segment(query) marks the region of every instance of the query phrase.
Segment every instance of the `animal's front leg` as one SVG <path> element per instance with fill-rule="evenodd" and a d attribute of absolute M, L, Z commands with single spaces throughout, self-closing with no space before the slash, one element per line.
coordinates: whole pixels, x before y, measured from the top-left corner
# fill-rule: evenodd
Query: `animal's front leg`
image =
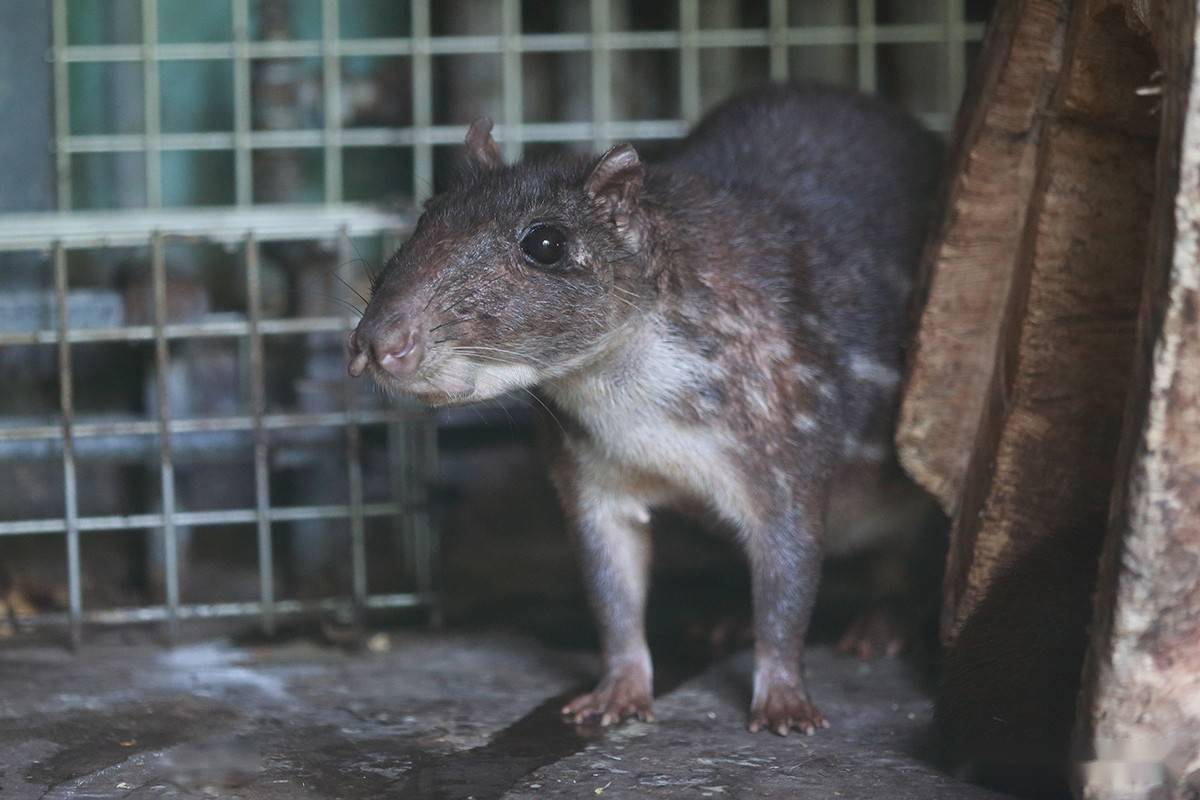
<path fill-rule="evenodd" d="M 563 489 L 563 500 L 575 523 L 586 588 L 599 627 L 605 673 L 596 689 L 575 699 L 562 709 L 564 716 L 576 723 L 597 719 L 601 725 L 610 725 L 630 717 L 652 720 L 652 667 L 644 631 L 644 616 L 650 555 L 649 514 L 644 504 L 628 494 L 598 485 L 582 485 Z"/>
<path fill-rule="evenodd" d="M 820 711 L 812 704 L 804 684 L 802 669 L 804 642 L 817 590 L 820 570 L 820 540 L 816 526 L 820 515 L 814 513 L 802 518 L 799 513 L 751 533 L 748 540 L 752 576 L 755 637 L 755 664 L 753 694 L 749 727 L 752 732 L 766 729 L 785 736 L 793 729 L 809 734 L 828 725 Z"/>

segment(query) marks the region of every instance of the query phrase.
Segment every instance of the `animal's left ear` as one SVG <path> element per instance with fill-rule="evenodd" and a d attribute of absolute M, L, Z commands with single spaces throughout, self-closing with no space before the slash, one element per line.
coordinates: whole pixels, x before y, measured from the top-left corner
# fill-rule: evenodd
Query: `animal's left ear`
<path fill-rule="evenodd" d="M 602 155 L 588 176 L 585 187 L 589 197 L 603 205 L 610 216 L 619 226 L 627 223 L 636 205 L 642 189 L 645 170 L 637 152 L 632 145 L 627 143 L 614 146 Z"/>
<path fill-rule="evenodd" d="M 493 169 L 504 165 L 500 150 L 491 133 L 493 125 L 490 119 L 482 116 L 471 123 L 465 141 L 468 157 L 472 163 L 485 169 Z"/>

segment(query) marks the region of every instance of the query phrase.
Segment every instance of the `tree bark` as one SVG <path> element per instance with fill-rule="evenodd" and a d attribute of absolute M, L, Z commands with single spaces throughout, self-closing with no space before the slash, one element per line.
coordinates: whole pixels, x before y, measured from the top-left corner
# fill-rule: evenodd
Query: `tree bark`
<path fill-rule="evenodd" d="M 1035 164 L 1054 81 L 1062 68 L 1062 41 L 1066 25 L 1066 3 L 1035 0 L 1003 4 L 989 27 L 972 85 L 968 88 L 953 139 L 945 213 L 926 253 L 923 308 L 912 352 L 897 438 L 900 457 L 906 469 L 952 514 L 957 507 L 1000 338 L 1000 324 L 1035 180 Z"/>
<path fill-rule="evenodd" d="M 942 634 L 947 647 L 938 717 L 958 756 L 1007 764 L 1062 764 L 1070 736 L 1095 579 L 1132 364 L 1138 303 L 1146 261 L 1158 122 L 1151 99 L 1138 93 L 1158 67 L 1150 42 L 1129 29 L 1120 2 L 1029 0 L 1015 5 L 1012 46 L 991 58 L 1022 58 L 1041 78 L 986 83 L 977 116 L 1017 108 L 1028 115 L 1014 137 L 1022 147 L 978 137 L 974 154 L 961 160 L 956 192 L 939 247 L 899 437 L 906 466 L 935 453 L 940 485 L 913 469 L 954 511 L 944 595 Z M 1002 169 L 982 163 L 999 155 Z"/>
<path fill-rule="evenodd" d="M 1096 607 L 1076 735 L 1077 750 L 1085 763 L 1078 776 L 1077 795 L 1090 800 L 1197 797 L 1200 793 L 1200 237 L 1200 76 L 1195 59 L 1197 10 L 1195 0 L 1167 4 L 1165 21 L 1156 35 L 1163 61 L 1163 131 L 1158 154 L 1157 193 L 1149 265 L 1141 309 L 1137 354 L 1114 495 L 1096 597 Z"/>

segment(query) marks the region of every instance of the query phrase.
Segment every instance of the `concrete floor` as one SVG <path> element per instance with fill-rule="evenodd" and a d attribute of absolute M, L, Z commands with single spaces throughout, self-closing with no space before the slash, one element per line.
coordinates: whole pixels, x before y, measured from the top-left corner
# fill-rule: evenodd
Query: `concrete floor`
<path fill-rule="evenodd" d="M 352 653 L 304 639 L 265 646 L 236 646 L 227 639 L 208 639 L 166 650 L 130 633 L 103 635 L 75 656 L 58 647 L 15 642 L 0 648 L 0 799 L 214 797 L 267 799 L 413 797 L 445 798 L 606 797 L 814 797 L 979 800 L 1003 796 L 963 784 L 937 770 L 924 756 L 931 705 L 902 661 L 859 663 L 817 648 L 809 659 L 810 687 L 833 726 L 810 738 L 745 732 L 750 663 L 745 652 L 697 667 L 678 662 L 660 668 L 656 724 L 631 723 L 609 732 L 578 731 L 560 724 L 556 711 L 573 691 L 587 687 L 597 669 L 594 655 L 549 647 L 536 637 L 513 633 L 409 633 L 376 634 L 367 649 Z"/>

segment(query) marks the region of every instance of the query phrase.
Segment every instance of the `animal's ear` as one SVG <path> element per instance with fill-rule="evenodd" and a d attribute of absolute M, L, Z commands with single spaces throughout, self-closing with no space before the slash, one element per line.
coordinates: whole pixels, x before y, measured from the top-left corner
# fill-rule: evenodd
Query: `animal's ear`
<path fill-rule="evenodd" d="M 611 217 L 619 224 L 626 222 L 636 205 L 642 188 L 645 170 L 637 152 L 632 145 L 626 143 L 614 146 L 601 156 L 589 175 L 585 185 L 586 191 L 591 198 L 604 205 Z"/>
<path fill-rule="evenodd" d="M 493 169 L 504 165 L 500 150 L 491 133 L 493 125 L 490 119 L 486 117 L 480 117 L 471 123 L 465 141 L 468 157 L 472 163 L 486 169 Z"/>

